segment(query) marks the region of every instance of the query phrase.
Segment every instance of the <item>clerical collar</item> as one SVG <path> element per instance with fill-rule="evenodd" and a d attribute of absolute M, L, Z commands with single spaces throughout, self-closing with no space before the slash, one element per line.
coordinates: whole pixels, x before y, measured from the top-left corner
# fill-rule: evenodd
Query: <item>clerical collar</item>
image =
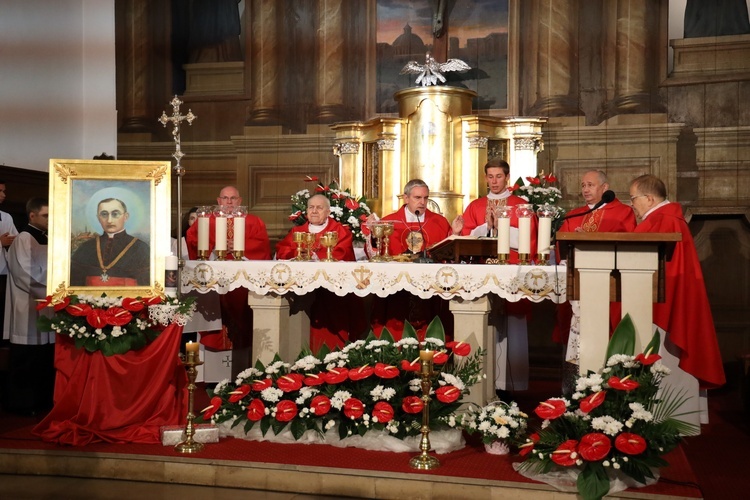
<path fill-rule="evenodd" d="M 33 228 L 42 233 L 42 234 L 46 234 L 46 231 L 30 223 L 28 225 Z"/>
<path fill-rule="evenodd" d="M 308 227 L 308 231 L 313 234 L 317 234 L 321 232 L 327 227 L 328 223 L 328 221 L 325 222 L 325 223 L 321 225 L 317 225 L 310 223 L 309 223 Z"/>
<path fill-rule="evenodd" d="M 650 214 L 660 208 L 670 203 L 669 200 L 664 199 L 664 201 L 651 208 L 650 210 L 645 213 L 641 219 L 641 220 L 645 220 L 648 216 Z"/>
<path fill-rule="evenodd" d="M 498 194 L 493 194 L 495 193 L 490 192 L 487 194 L 487 198 L 495 200 L 506 199 L 511 195 L 510 191 L 506 188 L 504 191 Z"/>
<path fill-rule="evenodd" d="M 116 233 L 109 233 L 105 232 L 105 233 L 109 239 L 113 238 L 117 235 L 119 235 L 125 232 L 125 229 L 122 230 Z"/>
<path fill-rule="evenodd" d="M 596 203 L 592 204 L 587 204 L 587 207 L 592 210 L 596 205 Z M 606 203 L 605 203 L 601 205 L 596 209 L 599 209 L 604 207 L 608 204 Z"/>
<path fill-rule="evenodd" d="M 424 223 L 424 221 L 425 213 L 421 213 L 419 217 L 412 213 L 408 207 L 407 205 L 405 208 L 405 221 L 408 223 L 416 223 L 420 222 Z"/>

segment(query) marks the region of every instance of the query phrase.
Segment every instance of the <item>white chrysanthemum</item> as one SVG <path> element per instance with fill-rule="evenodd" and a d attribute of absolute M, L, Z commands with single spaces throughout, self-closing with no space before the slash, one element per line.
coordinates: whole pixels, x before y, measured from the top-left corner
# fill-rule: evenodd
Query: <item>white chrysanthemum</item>
<path fill-rule="evenodd" d="M 224 379 L 218 383 L 217 384 L 214 389 L 214 394 L 218 394 L 219 393 L 228 386 L 229 382 L 230 382 L 229 379 Z"/>
<path fill-rule="evenodd" d="M 256 379 L 262 375 L 261 371 L 253 367 L 251 367 L 244 370 L 238 374 L 235 381 L 235 385 L 240 385 L 249 379 L 252 380 Z"/>
<path fill-rule="evenodd" d="M 657 375 L 667 375 L 671 374 L 671 369 L 669 368 L 659 361 L 650 366 L 650 370 L 652 374 Z"/>
<path fill-rule="evenodd" d="M 426 337 L 424 343 L 427 348 L 427 344 L 431 344 L 431 346 L 443 347 L 444 345 L 444 341 L 434 338 L 430 337 Z"/>
<path fill-rule="evenodd" d="M 397 341 L 394 345 L 397 347 L 419 347 L 420 343 L 419 343 L 418 339 L 411 337 L 407 337 Z"/>
<path fill-rule="evenodd" d="M 260 394 L 261 398 L 266 401 L 271 402 L 277 402 L 281 398 L 283 394 L 283 390 L 273 387 L 269 387 L 262 390 Z"/>
<path fill-rule="evenodd" d="M 439 385 L 452 385 L 459 389 L 459 390 L 463 392 L 465 388 L 465 384 L 461 380 L 461 379 L 452 374 L 441 372 L 440 376 L 441 376 L 444 381 L 439 381 Z"/>
<path fill-rule="evenodd" d="M 290 368 L 291 371 L 308 371 L 313 369 L 322 363 L 319 359 L 312 355 L 308 355 L 296 361 Z"/>
<path fill-rule="evenodd" d="M 631 418 L 635 420 L 642 420 L 648 422 L 653 421 L 653 414 L 645 409 L 642 404 L 635 402 L 629 404 L 630 409 L 633 411 Z"/>
<path fill-rule="evenodd" d="M 343 216 L 343 210 L 341 207 L 335 206 L 331 206 L 330 211 L 331 211 L 331 215 L 337 218 L 339 218 Z"/>
<path fill-rule="evenodd" d="M 610 436 L 615 436 L 621 432 L 623 428 L 623 423 L 610 416 L 601 416 L 603 417 L 592 418 L 591 425 L 593 429 L 602 431 L 605 435 L 606 434 Z"/>
<path fill-rule="evenodd" d="M 421 379 L 417 378 L 415 378 L 409 381 L 409 389 L 414 392 L 420 391 L 421 389 Z"/>
<path fill-rule="evenodd" d="M 371 350 L 375 349 L 379 347 L 386 346 L 391 344 L 392 343 L 386 340 L 371 340 L 365 347 L 366 349 Z"/>
<path fill-rule="evenodd" d="M 344 402 L 352 397 L 351 393 L 347 391 L 336 391 L 331 399 L 331 406 L 339 410 L 344 407 Z"/>

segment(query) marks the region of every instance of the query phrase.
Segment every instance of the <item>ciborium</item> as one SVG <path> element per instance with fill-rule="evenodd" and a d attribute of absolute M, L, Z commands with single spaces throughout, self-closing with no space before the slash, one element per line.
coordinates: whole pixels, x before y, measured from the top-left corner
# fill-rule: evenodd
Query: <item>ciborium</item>
<path fill-rule="evenodd" d="M 334 231 L 323 233 L 320 239 L 321 244 L 326 250 L 326 259 L 322 259 L 326 262 L 334 262 L 337 260 L 333 256 L 332 252 L 334 248 L 338 242 L 338 233 Z"/>

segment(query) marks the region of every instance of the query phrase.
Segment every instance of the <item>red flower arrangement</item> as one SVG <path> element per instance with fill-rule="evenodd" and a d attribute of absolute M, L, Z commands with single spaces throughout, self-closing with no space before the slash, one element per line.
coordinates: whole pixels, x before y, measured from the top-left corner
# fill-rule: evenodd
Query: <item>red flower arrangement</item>
<path fill-rule="evenodd" d="M 60 298 L 49 296 L 36 307 L 40 310 L 50 306 L 54 309 L 51 317 L 41 316 L 38 323 L 42 330 L 55 332 L 72 338 L 77 348 L 83 348 L 90 352 L 99 351 L 108 356 L 142 348 L 155 339 L 170 324 L 174 322 L 184 325 L 190 318 L 195 310 L 194 299 L 189 298 L 180 302 L 177 298 L 157 296 L 145 297 L 109 297 L 105 295 L 98 297 L 82 295 L 71 295 Z"/>

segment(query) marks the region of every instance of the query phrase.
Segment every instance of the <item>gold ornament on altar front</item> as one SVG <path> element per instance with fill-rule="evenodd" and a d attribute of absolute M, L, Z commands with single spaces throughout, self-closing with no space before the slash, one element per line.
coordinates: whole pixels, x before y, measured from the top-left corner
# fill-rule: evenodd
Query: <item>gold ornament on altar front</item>
<path fill-rule="evenodd" d="M 320 239 L 321 245 L 326 248 L 326 258 L 322 260 L 326 262 L 335 262 L 336 260 L 332 254 L 333 249 L 338 242 L 338 233 L 334 231 L 330 231 L 323 234 Z"/>
<path fill-rule="evenodd" d="M 421 437 L 420 444 L 421 454 L 410 459 L 409 464 L 411 468 L 421 470 L 431 470 L 439 467 L 440 463 L 436 457 L 429 455 L 431 447 L 429 439 L 430 428 L 429 425 L 429 407 L 431 399 L 430 394 L 431 384 L 432 386 L 431 378 L 434 374 L 433 369 L 433 363 L 434 351 L 425 350 L 419 352 L 420 366 L 420 375 L 421 379 L 420 384 L 422 392 L 421 399 L 423 403 L 422 416 L 422 424 L 420 428 Z"/>
<path fill-rule="evenodd" d="M 175 451 L 182 453 L 196 453 L 201 451 L 204 447 L 203 443 L 197 442 L 193 439 L 195 432 L 194 421 L 196 417 L 194 410 L 194 392 L 196 388 L 197 366 L 204 364 L 199 358 L 199 344 L 196 342 L 188 342 L 186 345 L 186 355 L 182 362 L 186 368 L 188 379 L 188 404 L 186 420 L 185 433 L 186 439 L 175 446 Z"/>

